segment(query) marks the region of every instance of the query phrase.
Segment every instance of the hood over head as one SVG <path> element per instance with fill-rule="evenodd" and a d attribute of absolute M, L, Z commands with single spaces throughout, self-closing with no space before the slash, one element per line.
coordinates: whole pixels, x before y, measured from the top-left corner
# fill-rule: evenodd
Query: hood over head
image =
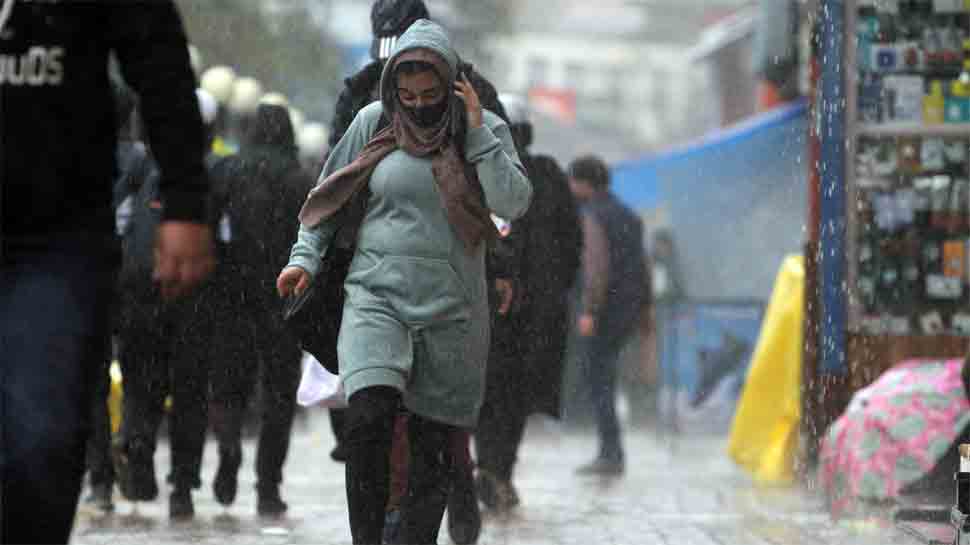
<path fill-rule="evenodd" d="M 387 116 L 391 118 L 400 105 L 398 99 L 395 70 L 398 64 L 405 61 L 422 61 L 433 65 L 446 86 L 446 100 L 452 100 L 451 113 L 457 112 L 462 110 L 453 106 L 458 99 L 451 90 L 456 80 L 459 59 L 445 31 L 440 25 L 426 19 L 422 19 L 415 22 L 400 38 L 391 56 L 385 64 L 382 74 L 380 88 L 380 98 Z"/>
<path fill-rule="evenodd" d="M 295 134 L 288 109 L 282 106 L 269 104 L 261 104 L 246 125 L 243 137 L 243 146 L 250 148 L 268 148 L 296 156 L 297 150 Z"/>

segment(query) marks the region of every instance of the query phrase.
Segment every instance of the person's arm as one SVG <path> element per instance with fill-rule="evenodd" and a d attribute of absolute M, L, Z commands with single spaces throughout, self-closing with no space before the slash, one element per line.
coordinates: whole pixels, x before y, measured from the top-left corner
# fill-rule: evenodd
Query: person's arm
<path fill-rule="evenodd" d="M 582 313 L 587 316 L 594 318 L 599 316 L 606 303 L 609 283 L 609 241 L 601 224 L 590 213 L 586 213 L 582 215 L 583 238 L 584 242 L 583 251 L 583 285 L 581 305 Z"/>
<path fill-rule="evenodd" d="M 455 93 L 465 104 L 468 123 L 465 141 L 465 160 L 475 166 L 484 194 L 486 206 L 494 213 L 502 218 L 510 221 L 522 217 L 531 202 L 532 187 L 517 153 L 508 125 L 494 114 L 483 109 L 478 94 L 465 75 L 462 80 L 455 83 Z"/>
<path fill-rule="evenodd" d="M 476 128 L 469 128 L 466 139 L 466 158 L 476 169 L 484 194 L 487 207 L 498 216 L 510 221 L 522 217 L 531 202 L 532 186 L 519 160 L 509 128 L 505 123 L 492 116 L 496 122 L 490 127 L 485 124 Z"/>
<path fill-rule="evenodd" d="M 205 138 L 195 90 L 196 80 L 189 61 L 187 39 L 178 13 L 171 0 L 159 0 L 154 2 L 109 3 L 105 6 L 107 45 L 116 54 L 123 77 L 140 96 L 140 110 L 147 129 L 148 138 L 161 173 L 160 191 L 163 208 L 162 219 L 156 233 L 154 278 L 160 283 L 162 297 L 171 298 L 187 293 L 203 280 L 215 267 L 212 230 L 207 221 L 209 183 L 204 166 Z"/>
<path fill-rule="evenodd" d="M 312 279 L 319 273 L 322 257 L 331 243 L 340 225 L 343 214 L 338 213 L 312 227 L 300 226 L 296 242 L 292 248 L 287 268 L 296 267 L 306 271 Z M 374 123 L 365 118 L 373 117 L 366 108 L 357 115 L 344 135 L 333 148 L 317 182 L 322 182 L 333 173 L 354 161 L 370 138 Z"/>
<path fill-rule="evenodd" d="M 111 2 L 108 13 L 109 44 L 117 56 L 123 77 L 139 95 L 141 116 L 147 129 L 148 140 L 161 173 L 160 187 L 164 206 L 163 221 L 206 222 L 207 199 L 210 186 L 204 164 L 205 138 L 195 90 L 196 80 L 190 64 L 186 34 L 175 6 L 168 0 L 150 2 Z"/>

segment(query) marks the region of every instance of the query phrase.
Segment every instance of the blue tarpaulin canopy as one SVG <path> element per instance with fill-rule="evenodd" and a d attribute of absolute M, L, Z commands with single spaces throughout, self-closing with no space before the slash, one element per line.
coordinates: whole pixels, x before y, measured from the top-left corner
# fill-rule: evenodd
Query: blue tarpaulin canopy
<path fill-rule="evenodd" d="M 743 123 L 714 133 L 697 143 L 657 155 L 613 164 L 613 189 L 619 198 L 635 209 L 644 212 L 661 206 L 666 209 L 680 256 L 688 292 L 694 298 L 768 298 L 774 275 L 786 254 L 800 253 L 804 241 L 807 204 L 807 104 L 800 101 L 754 117 Z"/>

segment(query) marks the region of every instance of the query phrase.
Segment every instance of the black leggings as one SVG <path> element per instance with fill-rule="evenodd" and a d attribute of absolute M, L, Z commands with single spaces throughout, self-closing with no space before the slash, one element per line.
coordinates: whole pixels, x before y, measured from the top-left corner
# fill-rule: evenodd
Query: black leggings
<path fill-rule="evenodd" d="M 390 456 L 395 418 L 401 404 L 399 392 L 391 387 L 379 386 L 361 390 L 352 396 L 346 413 L 345 440 L 348 456 L 346 467 L 346 487 L 351 530 L 354 545 L 372 545 L 381 544 L 386 506 L 389 495 Z M 410 448 L 408 491 L 402 506 L 402 522 L 399 538 L 400 543 L 411 545 L 435 544 L 452 484 L 455 462 L 448 441 L 455 427 L 431 421 L 416 415 L 411 415 L 408 428 Z"/>

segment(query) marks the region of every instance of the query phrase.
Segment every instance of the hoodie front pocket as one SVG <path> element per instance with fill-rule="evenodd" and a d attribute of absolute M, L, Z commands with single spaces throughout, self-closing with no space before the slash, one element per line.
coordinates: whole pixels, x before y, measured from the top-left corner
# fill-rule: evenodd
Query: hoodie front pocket
<path fill-rule="evenodd" d="M 385 256 L 381 260 L 380 264 L 368 273 L 364 284 L 370 287 L 373 294 L 386 299 L 398 313 L 402 321 L 414 325 L 425 325 L 439 322 L 468 320 L 471 314 L 469 301 L 466 289 L 452 265 L 444 259 L 404 256 Z"/>

